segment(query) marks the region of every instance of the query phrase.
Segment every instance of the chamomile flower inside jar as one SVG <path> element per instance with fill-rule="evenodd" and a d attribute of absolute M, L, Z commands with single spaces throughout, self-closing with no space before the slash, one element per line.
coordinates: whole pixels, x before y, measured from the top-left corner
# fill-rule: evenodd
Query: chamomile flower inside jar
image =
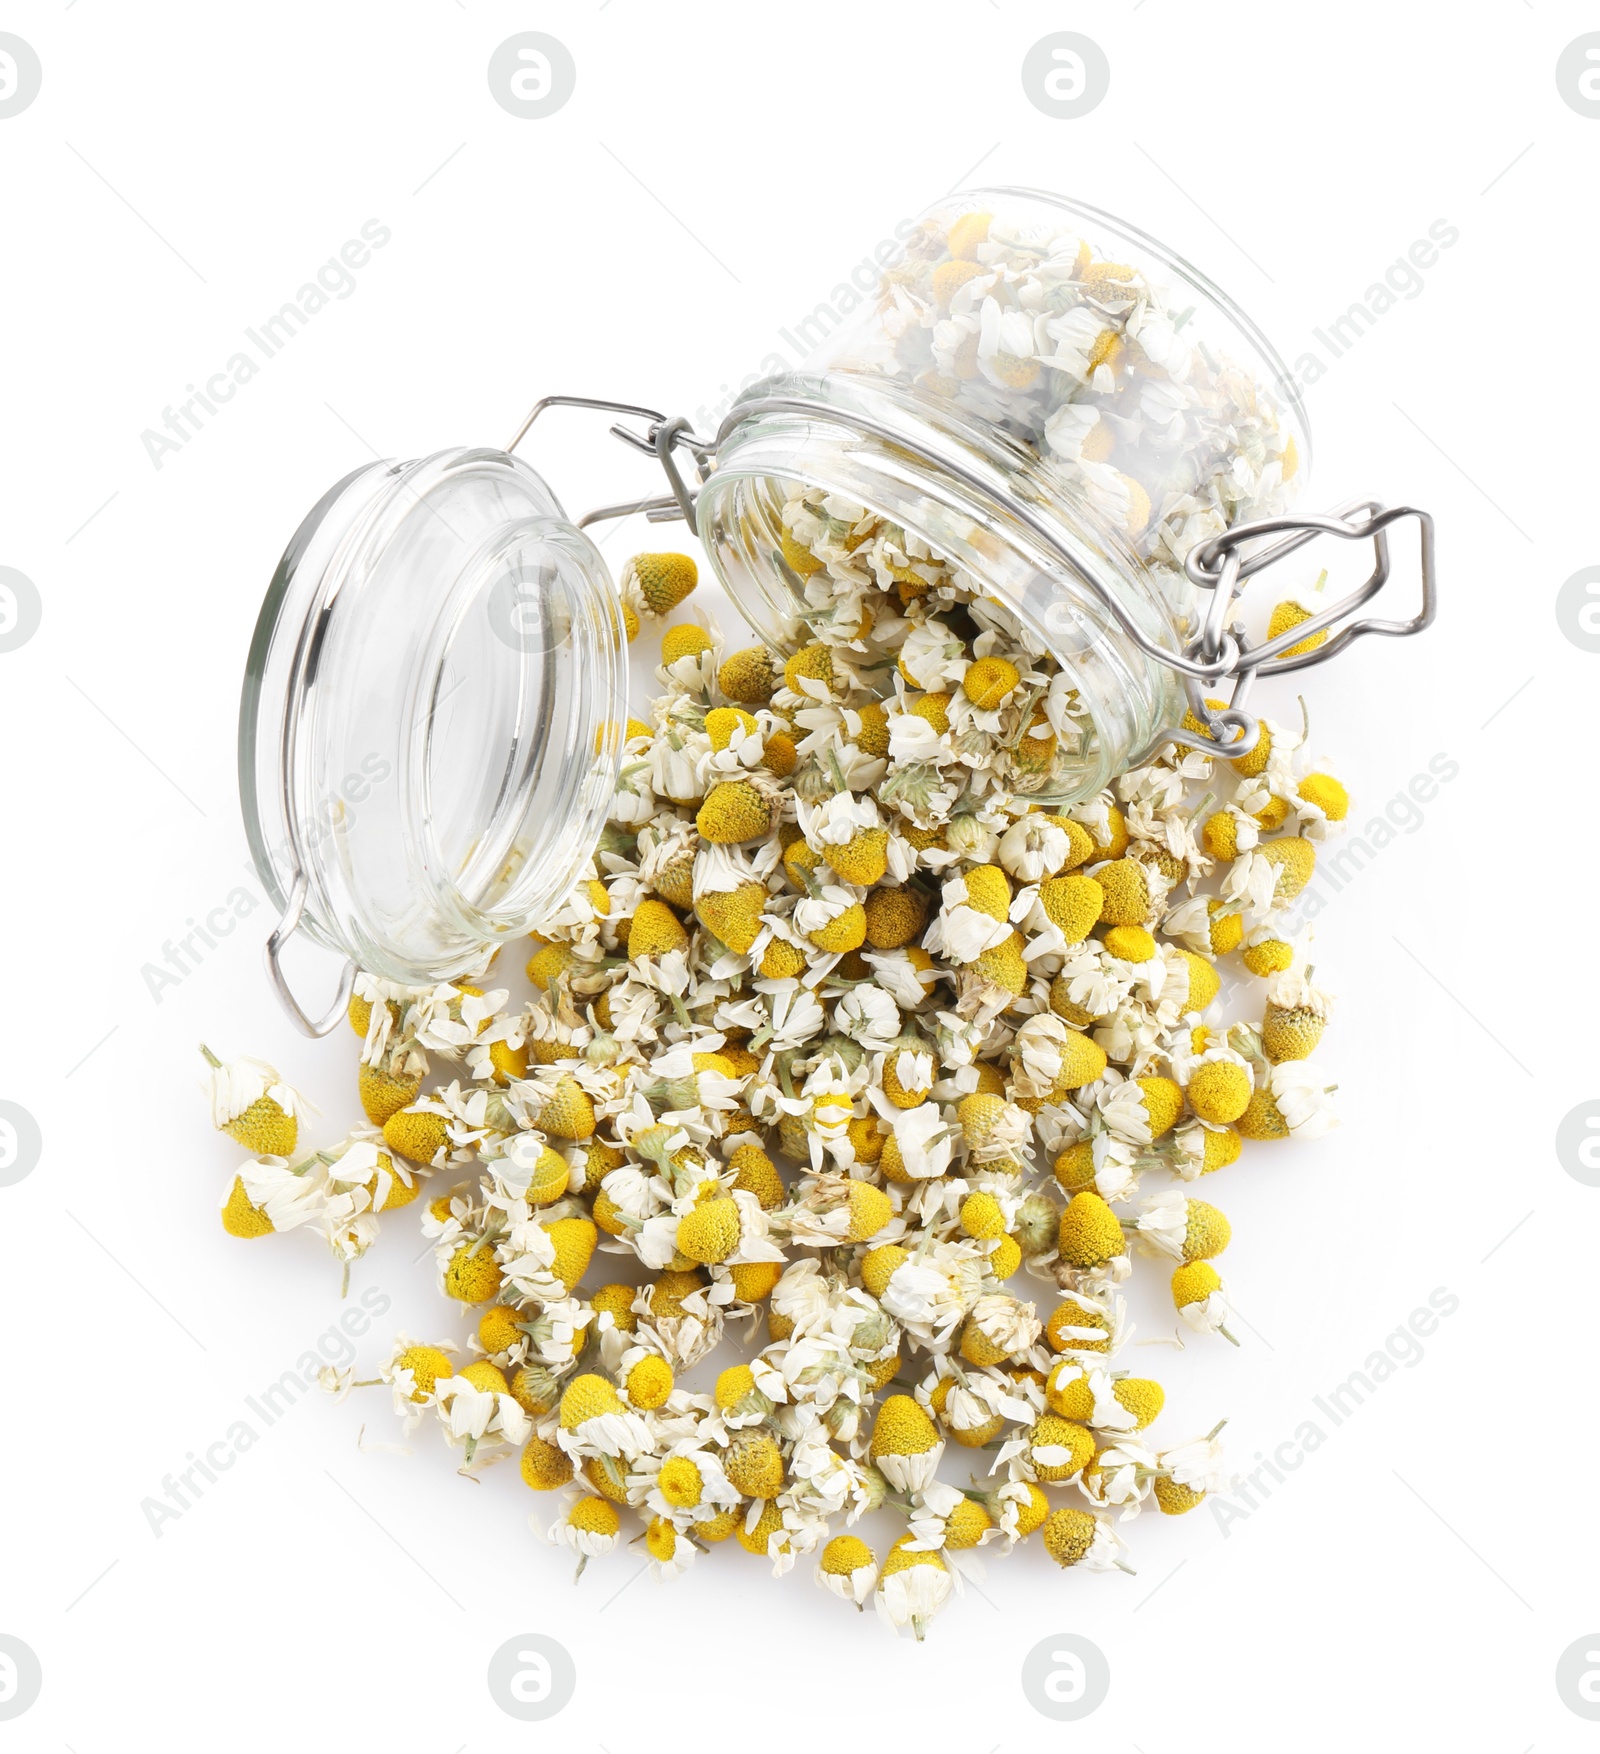
<path fill-rule="evenodd" d="M 1198 624 L 1197 592 L 1183 570 L 1191 551 L 1238 523 L 1283 513 L 1304 476 L 1309 450 L 1305 415 L 1286 368 L 1248 319 L 1210 282 L 1155 241 L 1112 217 L 1051 194 L 999 188 L 954 195 L 925 212 L 867 308 L 836 330 L 798 371 L 760 381 L 735 401 L 698 500 L 699 531 L 721 580 L 760 634 L 782 652 L 812 642 L 828 647 L 835 676 L 897 670 L 905 698 L 954 697 L 928 763 L 948 769 L 981 731 L 1003 748 L 1000 778 L 1010 791 L 1067 804 L 1093 795 L 1184 718 L 1183 688 L 1160 654 L 1179 655 Z"/>

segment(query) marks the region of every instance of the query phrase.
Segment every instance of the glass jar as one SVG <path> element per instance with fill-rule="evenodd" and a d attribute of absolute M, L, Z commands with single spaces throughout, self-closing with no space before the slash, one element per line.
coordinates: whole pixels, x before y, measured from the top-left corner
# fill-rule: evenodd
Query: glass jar
<path fill-rule="evenodd" d="M 504 451 L 456 448 L 410 462 L 379 462 L 348 475 L 306 517 L 284 553 L 263 604 L 249 654 L 240 712 L 239 777 L 244 819 L 255 866 L 283 918 L 268 947 L 268 970 L 292 1016 L 311 1033 L 323 1033 L 342 1013 L 352 970 L 323 1018 L 309 1018 L 287 985 L 278 954 L 297 928 L 362 969 L 414 986 L 459 976 L 495 942 L 520 933 L 567 894 L 592 855 L 613 798 L 626 702 L 625 638 L 619 598 L 602 557 L 534 470 Z"/>
<path fill-rule="evenodd" d="M 1217 287 L 1159 243 L 1113 217 L 1049 193 L 997 188 L 952 195 L 923 213 L 873 301 L 834 331 L 799 370 L 756 383 L 736 400 L 715 440 L 715 460 L 698 496 L 698 531 L 720 579 L 758 634 L 782 651 L 804 642 L 864 574 L 884 586 L 924 554 L 946 563 L 929 574 L 964 598 L 1003 606 L 1023 642 L 1071 675 L 1079 735 L 1062 739 L 1054 769 L 1039 789 L 1065 805 L 1088 797 L 1166 738 L 1186 710 L 1176 659 L 1197 630 L 1197 587 L 1184 568 L 1193 552 L 1237 523 L 1282 515 L 1305 476 L 1310 447 L 1305 413 L 1286 367 L 1250 321 Z"/>
<path fill-rule="evenodd" d="M 1052 194 L 998 188 L 950 197 L 924 214 L 871 304 L 799 369 L 744 392 L 714 437 L 647 407 L 574 396 L 542 398 L 504 449 L 458 449 L 358 469 L 320 500 L 289 544 L 268 591 L 249 656 L 240 716 L 240 795 L 254 863 L 282 917 L 267 946 L 267 970 L 292 1018 L 309 1033 L 326 1033 L 342 1015 L 355 966 L 413 987 L 455 978 L 560 904 L 593 856 L 613 799 L 626 712 L 623 605 L 584 524 L 635 512 L 696 526 L 721 582 L 763 640 L 786 652 L 821 634 L 848 659 L 855 643 L 882 676 L 929 689 L 924 647 L 943 627 L 961 658 L 996 641 L 1037 661 L 1004 780 L 1011 791 L 1061 807 L 1093 796 L 1120 771 L 1168 741 L 1246 754 L 1257 732 L 1242 703 L 1254 677 L 1320 663 L 1363 635 L 1419 632 L 1435 613 L 1432 520 L 1413 508 L 1360 501 L 1319 516 L 1287 511 L 1310 457 L 1305 415 L 1289 374 L 1247 317 L 1194 269 L 1126 223 Z M 574 525 L 545 481 L 512 454 L 536 418 L 557 405 L 643 421 L 611 430 L 664 469 L 670 493 L 593 510 Z M 1228 619 L 1245 579 L 1321 534 L 1374 543 L 1374 571 L 1351 594 L 1255 645 Z M 1407 622 L 1354 617 L 1389 578 L 1388 525 L 1414 516 L 1421 530 L 1422 608 Z M 280 965 L 283 945 L 299 929 L 347 960 L 335 1002 L 317 1018 L 301 1008 Z M 1234 691 L 1224 707 L 1206 695 L 1226 680 Z"/>

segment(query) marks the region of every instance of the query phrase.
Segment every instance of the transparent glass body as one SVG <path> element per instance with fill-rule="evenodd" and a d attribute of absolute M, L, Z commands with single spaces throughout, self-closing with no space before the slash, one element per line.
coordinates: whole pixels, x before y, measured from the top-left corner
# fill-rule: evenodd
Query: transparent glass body
<path fill-rule="evenodd" d="M 312 937 L 373 973 L 415 985 L 459 975 L 494 941 L 520 933 L 565 895 L 592 854 L 613 796 L 626 696 L 625 638 L 617 595 L 602 558 L 535 472 L 501 451 L 454 448 L 414 462 L 373 464 L 340 482 L 310 513 L 284 553 L 263 605 L 248 660 L 240 723 L 240 794 L 253 857 L 266 889 L 282 908 L 305 878 L 303 925 Z"/>
<path fill-rule="evenodd" d="M 731 408 L 698 507 L 699 532 L 718 576 L 758 634 L 781 650 L 804 642 L 829 610 L 834 581 L 795 548 L 796 504 L 829 496 L 867 509 L 959 571 L 965 589 L 1008 610 L 1026 643 L 1070 673 L 1088 730 L 1051 778 L 1052 794 L 1066 803 L 1093 795 L 1184 714 L 1177 675 L 1138 647 L 1102 600 L 1113 595 L 1149 638 L 1175 653 L 1193 630 L 1197 603 L 1182 565 L 1192 547 L 1232 524 L 1286 510 L 1307 473 L 1310 434 L 1288 370 L 1251 322 L 1217 287 L 1159 243 L 1113 217 L 1046 192 L 993 188 L 954 195 L 928 209 L 860 312 L 844 319 L 800 370 L 754 384 Z"/>

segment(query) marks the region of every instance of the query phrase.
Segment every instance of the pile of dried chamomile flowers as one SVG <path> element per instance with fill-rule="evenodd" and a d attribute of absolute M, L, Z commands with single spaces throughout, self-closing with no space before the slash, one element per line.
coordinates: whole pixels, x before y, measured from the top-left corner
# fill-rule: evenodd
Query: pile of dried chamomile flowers
<path fill-rule="evenodd" d="M 615 811 L 588 874 L 534 935 L 526 968 L 533 998 L 516 1004 L 494 969 L 424 991 L 359 977 L 350 1007 L 367 1128 L 307 1155 L 296 1136 L 303 1103 L 270 1066 L 247 1060 L 211 1071 L 213 1121 L 255 1154 L 230 1183 L 222 1220 L 239 1237 L 307 1226 L 346 1264 L 374 1244 L 384 1214 L 416 1202 L 441 1291 L 468 1332 L 396 1341 L 380 1372 L 408 1429 L 434 1423 L 469 1471 L 510 1455 L 547 1508 L 533 1521 L 584 1565 L 636 1540 L 656 1572 L 674 1574 L 729 1537 L 783 1574 L 803 1558 L 826 1589 L 920 1635 L 979 1553 L 1035 1542 L 1062 1567 L 1125 1567 L 1122 1527 L 1146 1506 L 1181 1515 L 1222 1482 L 1217 1433 L 1170 1444 L 1154 1436 L 1163 1387 L 1130 1370 L 1123 1286 L 1139 1253 L 1169 1276 L 1175 1335 L 1228 1335 L 1227 1216 L 1194 1186 L 1237 1160 L 1245 1142 L 1314 1137 L 1333 1122 L 1327 1083 L 1312 1059 L 1329 1010 L 1285 916 L 1348 801 L 1340 781 L 1308 766 L 1303 734 L 1266 720 L 1258 748 L 1235 762 L 1167 746 L 1090 802 L 1057 808 L 1050 793 L 1085 735 L 1070 679 L 955 568 L 859 507 L 798 494 L 785 517 L 789 564 L 817 585 L 813 640 L 786 660 L 760 648 L 725 653 L 714 628 L 668 625 L 651 723 L 629 721 Z M 695 581 L 687 557 L 651 555 L 630 562 L 622 588 L 634 618 L 669 615 Z M 894 1512 L 900 1532 L 885 1551 L 855 1533 L 866 1512 Z M 1245 1020 L 1216 1016 L 1224 971 Z"/>

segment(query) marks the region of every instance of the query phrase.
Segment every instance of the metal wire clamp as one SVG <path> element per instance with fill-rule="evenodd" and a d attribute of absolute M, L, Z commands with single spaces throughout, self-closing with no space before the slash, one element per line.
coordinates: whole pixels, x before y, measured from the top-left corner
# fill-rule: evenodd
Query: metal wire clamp
<path fill-rule="evenodd" d="M 1435 618 L 1437 599 L 1434 523 L 1430 514 L 1410 506 L 1387 507 L 1373 500 L 1352 500 L 1325 514 L 1286 515 L 1242 522 L 1193 548 L 1184 567 L 1191 582 L 1210 595 L 1200 630 L 1186 645 L 1184 655 L 1199 667 L 1182 671 L 1191 714 L 1206 730 L 1198 735 L 1182 726 L 1163 732 L 1163 739 L 1209 754 L 1224 742 L 1231 758 L 1248 754 L 1259 739 L 1259 724 L 1242 708 L 1256 677 L 1281 674 L 1326 662 L 1368 634 L 1402 638 L 1423 631 Z M 1255 646 L 1229 617 L 1248 579 L 1323 535 L 1373 543 L 1374 569 L 1357 589 L 1275 637 Z M 1408 517 L 1418 521 L 1421 604 L 1414 616 L 1402 621 L 1366 617 L 1347 621 L 1381 590 L 1391 575 L 1388 526 Z M 1233 681 L 1232 697 L 1222 709 L 1207 705 L 1201 679 Z M 1313 649 L 1290 655 L 1292 649 L 1329 632 Z M 1251 545 L 1273 536 L 1281 539 L 1252 549 Z"/>
<path fill-rule="evenodd" d="M 1152 637 L 1103 579 L 1088 570 L 1023 498 L 1007 495 L 1003 510 L 1039 541 L 1052 560 L 1091 592 L 1105 611 L 1148 657 L 1180 674 L 1196 731 L 1184 724 L 1163 728 L 1151 746 L 1173 743 L 1212 755 L 1224 750 L 1230 760 L 1251 753 L 1260 738 L 1259 722 L 1244 708 L 1255 679 L 1325 663 L 1368 634 L 1402 638 L 1420 632 L 1435 619 L 1437 590 L 1433 518 L 1418 508 L 1353 499 L 1324 514 L 1285 515 L 1241 522 L 1193 548 L 1185 562 L 1186 576 L 1208 597 L 1198 630 L 1178 651 Z M 784 411 L 812 416 L 891 444 L 949 475 L 980 497 L 994 498 L 994 484 L 948 455 L 930 456 L 901 434 L 852 409 L 778 396 L 753 399 L 727 416 L 714 440 L 694 435 L 687 420 L 641 406 L 581 397 L 552 396 L 537 402 L 506 449 L 513 450 L 544 410 L 556 406 L 591 408 L 647 421 L 643 434 L 617 421 L 609 428 L 616 438 L 659 462 L 669 482 L 668 495 L 594 509 L 579 520 L 580 526 L 641 512 L 654 522 L 686 520 L 693 528 L 697 493 L 731 427 L 752 416 Z M 1374 543 L 1374 569 L 1358 588 L 1276 638 L 1254 645 L 1231 615 L 1250 578 L 1324 535 Z M 1422 601 L 1416 614 L 1403 621 L 1351 617 L 1375 596 L 1391 578 L 1388 527 L 1404 519 L 1417 520 Z M 1210 706 L 1204 688 L 1232 684 L 1227 704 Z M 682 448 L 693 458 L 695 481 L 687 480 L 675 454 Z M 1314 649 L 1290 656 L 1290 649 L 1330 632 Z"/>

